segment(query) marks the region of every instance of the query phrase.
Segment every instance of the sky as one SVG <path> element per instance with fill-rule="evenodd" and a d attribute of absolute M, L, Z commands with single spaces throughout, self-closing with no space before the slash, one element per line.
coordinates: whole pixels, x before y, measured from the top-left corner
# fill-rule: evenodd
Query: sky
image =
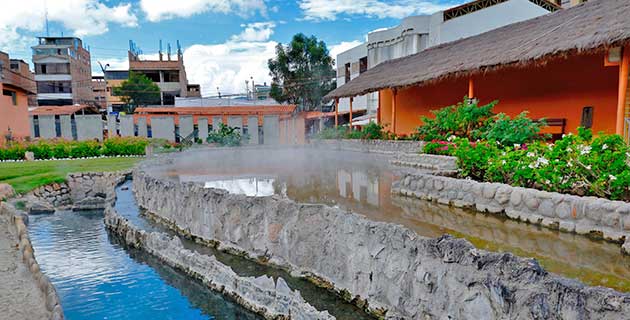
<path fill-rule="evenodd" d="M 224 94 L 245 92 L 245 81 L 252 77 L 256 83 L 270 82 L 267 60 L 273 57 L 277 43 L 287 44 L 295 33 L 313 35 L 327 44 L 333 58 L 338 54 L 361 43 L 370 31 L 397 25 L 401 19 L 409 15 L 430 14 L 464 2 L 460 0 L 19 0 L 0 0 L 3 8 L 0 12 L 0 50 L 8 53 L 11 57 L 31 62 L 31 46 L 35 45 L 37 36 L 46 36 L 46 15 L 50 36 L 79 36 L 91 53 L 93 74 L 102 74 L 97 62 L 110 65 L 110 69 L 126 69 L 129 40 L 133 40 L 147 57 L 156 57 L 162 39 L 164 52 L 169 42 L 175 53 L 177 39 L 181 43 L 189 83 L 201 83 L 203 96 L 217 95 L 217 88 Z"/>

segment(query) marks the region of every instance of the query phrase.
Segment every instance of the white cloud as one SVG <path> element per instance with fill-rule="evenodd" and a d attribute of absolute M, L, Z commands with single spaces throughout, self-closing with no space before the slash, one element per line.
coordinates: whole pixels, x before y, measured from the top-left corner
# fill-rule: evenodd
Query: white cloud
<path fill-rule="evenodd" d="M 264 15 L 266 12 L 266 6 L 264 0 L 179 0 L 175 1 L 169 0 L 140 0 L 140 6 L 149 20 L 154 22 L 166 19 L 170 19 L 178 17 L 189 17 L 193 15 L 208 12 L 213 12 L 226 14 L 229 13 L 235 13 L 242 16 L 251 16 L 257 11 Z"/>
<path fill-rule="evenodd" d="M 217 86 L 222 94 L 237 94 L 246 92 L 245 81 L 253 77 L 255 83 L 261 84 L 265 82 L 270 83 L 271 79 L 267 63 L 269 59 L 275 56 L 275 49 L 277 42 L 269 40 L 275 26 L 273 22 L 245 24 L 244 29 L 240 34 L 232 36 L 229 40 L 222 44 L 206 45 L 199 44 L 186 48 L 184 52 L 184 61 L 188 78 L 190 83 L 197 83 L 201 85 L 202 94 L 206 96 L 213 96 L 217 94 Z"/>
<path fill-rule="evenodd" d="M 129 70 L 129 65 L 128 58 L 107 58 L 103 59 L 97 59 L 104 67 L 107 65 L 106 70 Z M 92 74 L 96 76 L 103 75 L 102 71 L 100 67 L 97 62 L 93 60 L 92 65 Z"/>
<path fill-rule="evenodd" d="M 336 63 L 337 55 L 348 50 L 357 46 L 363 43 L 362 41 L 355 40 L 353 41 L 347 41 L 349 42 L 344 41 L 340 43 L 335 45 L 331 45 L 329 50 L 331 58 L 335 59 L 335 63 Z"/>
<path fill-rule="evenodd" d="M 394 0 L 390 1 L 374 0 L 300 0 L 299 7 L 304 11 L 304 19 L 311 20 L 336 20 L 339 15 L 357 15 L 380 18 L 402 18 L 416 14 L 430 14 L 451 7 L 448 5 L 438 5 L 436 0 Z"/>
<path fill-rule="evenodd" d="M 25 46 L 32 41 L 32 35 L 25 35 L 25 33 L 42 33 L 45 29 L 45 8 L 47 7 L 49 21 L 60 23 L 67 29 L 77 36 L 98 35 L 108 32 L 109 23 L 113 23 L 131 27 L 136 26 L 138 22 L 137 18 L 131 11 L 131 4 L 120 4 L 113 6 L 108 6 L 98 0 L 46 0 L 46 7 L 43 0 L 22 0 L 18 1 L 3 1 L 0 16 L 0 49 L 11 50 L 13 46 Z"/>
<path fill-rule="evenodd" d="M 232 39 L 234 41 L 252 41 L 257 42 L 266 41 L 270 38 L 274 31 L 276 24 L 273 22 L 258 22 L 254 23 L 250 23 L 246 25 L 240 25 L 246 28 L 238 35 L 233 36 Z"/>

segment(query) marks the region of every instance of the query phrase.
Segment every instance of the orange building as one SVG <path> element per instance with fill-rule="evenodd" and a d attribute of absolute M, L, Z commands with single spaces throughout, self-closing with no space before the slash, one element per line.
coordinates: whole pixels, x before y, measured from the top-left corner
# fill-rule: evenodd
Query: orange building
<path fill-rule="evenodd" d="M 430 111 L 460 102 L 464 96 L 473 97 L 483 104 L 499 99 L 495 111 L 514 116 L 523 111 L 528 111 L 531 118 L 547 118 L 549 123 L 548 132 L 558 134 L 575 131 L 578 126 L 590 127 L 596 132 L 619 133 L 628 137 L 630 118 L 630 94 L 628 86 L 630 55 L 630 20 L 621 13 L 630 11 L 630 0 L 593 0 L 574 7 L 425 50 L 414 55 L 386 62 L 369 70 L 347 84 L 331 92 L 326 98 L 335 99 L 355 96 L 371 92 L 379 92 L 380 100 L 378 115 L 379 121 L 398 134 L 408 134 L 421 124 L 420 115 L 431 116 Z"/>
<path fill-rule="evenodd" d="M 0 96 L 0 143 L 3 143 L 6 135 L 10 135 L 14 138 L 22 139 L 30 136 L 29 120 L 28 115 L 28 96 L 36 93 L 35 81 L 27 63 L 21 60 L 10 59 L 7 53 L 0 52 L 0 89 L 2 93 Z"/>

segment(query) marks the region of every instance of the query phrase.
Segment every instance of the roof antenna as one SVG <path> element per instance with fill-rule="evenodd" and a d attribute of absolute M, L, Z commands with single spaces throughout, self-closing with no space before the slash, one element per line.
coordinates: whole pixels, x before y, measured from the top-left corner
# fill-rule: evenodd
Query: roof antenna
<path fill-rule="evenodd" d="M 50 37 L 49 28 L 48 12 L 47 7 L 47 2 L 48 1 L 44 0 L 45 13 L 45 17 L 46 35 L 48 37 Z"/>

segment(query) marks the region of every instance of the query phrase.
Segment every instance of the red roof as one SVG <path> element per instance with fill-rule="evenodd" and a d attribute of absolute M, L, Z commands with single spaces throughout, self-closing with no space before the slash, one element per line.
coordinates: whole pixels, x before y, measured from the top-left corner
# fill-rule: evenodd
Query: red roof
<path fill-rule="evenodd" d="M 29 111 L 29 115 L 33 116 L 34 115 L 71 115 L 83 110 L 87 111 L 91 114 L 98 113 L 98 110 L 94 107 L 86 105 L 68 105 L 66 106 L 49 106 L 37 107 Z"/>
<path fill-rule="evenodd" d="M 251 106 L 232 106 L 210 107 L 153 107 L 137 108 L 135 111 L 136 114 L 166 114 L 189 115 L 236 115 L 259 114 L 285 114 L 292 113 L 296 107 L 295 105 L 259 105 Z"/>

